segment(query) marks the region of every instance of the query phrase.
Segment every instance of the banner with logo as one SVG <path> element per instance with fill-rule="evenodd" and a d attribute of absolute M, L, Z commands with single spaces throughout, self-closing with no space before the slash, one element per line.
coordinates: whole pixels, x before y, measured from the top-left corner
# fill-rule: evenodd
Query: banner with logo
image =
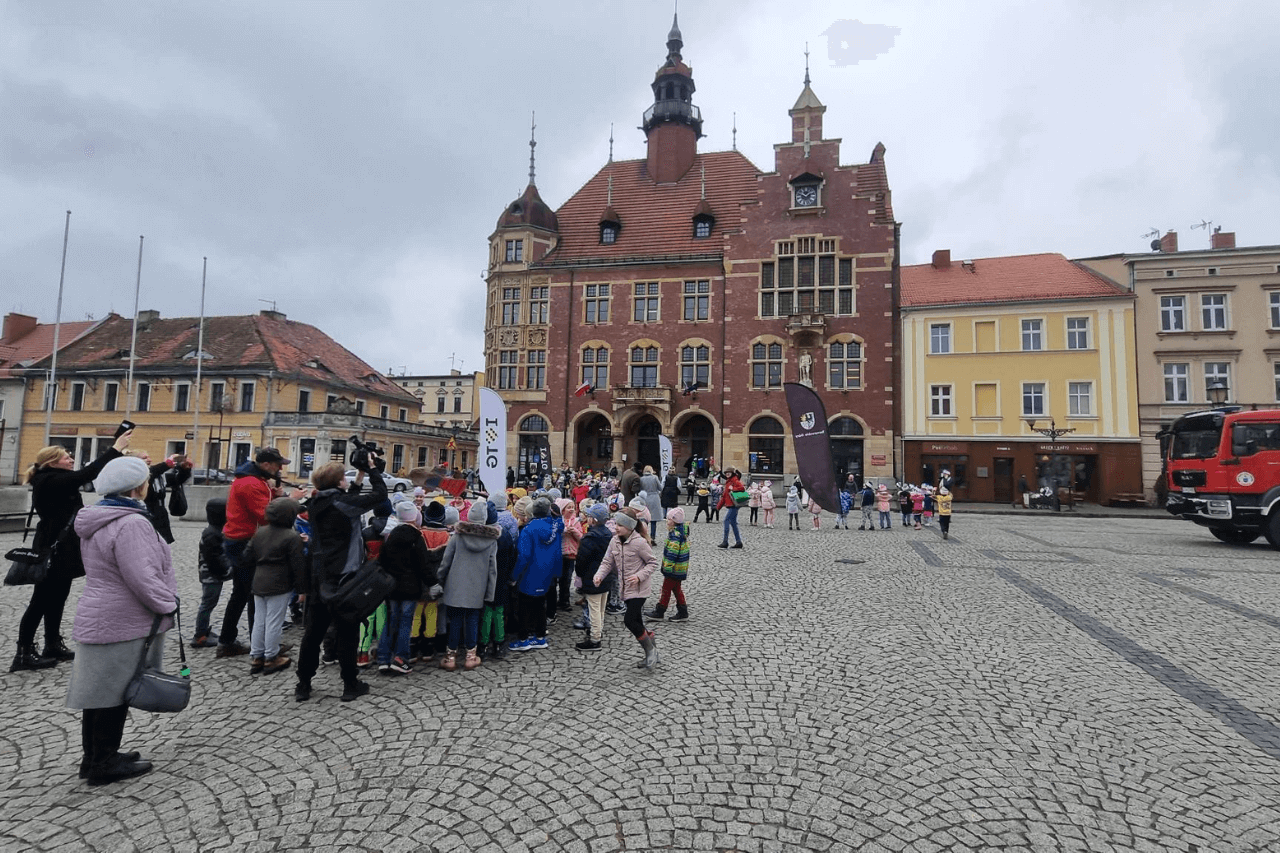
<path fill-rule="evenodd" d="M 672 466 L 673 460 L 673 447 L 670 438 L 664 435 L 659 435 L 660 463 L 659 481 L 665 485 L 666 478 Z"/>
<path fill-rule="evenodd" d="M 507 455 L 506 445 L 507 419 L 506 405 L 498 393 L 492 389 L 483 387 L 479 390 L 480 402 L 479 441 L 479 459 L 480 478 L 488 495 L 502 494 L 506 486 L 505 472 Z"/>
<path fill-rule="evenodd" d="M 818 505 L 828 511 L 838 513 L 840 504 L 834 471 L 832 451 L 825 408 L 817 393 L 808 386 L 788 381 L 784 385 L 789 411 L 798 470 L 805 489 Z"/>

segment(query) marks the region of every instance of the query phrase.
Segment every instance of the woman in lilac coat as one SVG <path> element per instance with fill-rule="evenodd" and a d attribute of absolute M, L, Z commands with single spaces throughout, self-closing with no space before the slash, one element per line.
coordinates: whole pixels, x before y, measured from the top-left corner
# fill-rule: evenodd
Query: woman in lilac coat
<path fill-rule="evenodd" d="M 67 707 L 82 710 L 82 743 L 84 754 L 79 774 L 94 786 L 145 774 L 153 766 L 136 752 L 119 753 L 128 708 L 124 693 L 137 668 L 156 615 L 164 615 L 149 653 L 149 663 L 159 669 L 165 631 L 172 627 L 171 615 L 177 608 L 177 585 L 169 548 L 151 522 L 144 505 L 150 477 L 146 463 L 138 457 L 121 457 L 108 462 L 94 482 L 96 492 L 104 497 L 97 504 L 81 510 L 73 526 L 81 541 L 86 583 L 77 608 L 72 636 L 78 647 L 68 689 Z"/>

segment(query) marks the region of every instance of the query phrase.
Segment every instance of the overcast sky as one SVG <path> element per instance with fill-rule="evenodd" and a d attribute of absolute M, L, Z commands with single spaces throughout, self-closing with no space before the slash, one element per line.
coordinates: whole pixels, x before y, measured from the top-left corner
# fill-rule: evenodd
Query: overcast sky
<path fill-rule="evenodd" d="M 671 2 L 93 2 L 0 0 L 0 307 L 54 319 L 65 210 L 73 210 L 63 319 L 132 313 L 139 235 L 146 235 L 140 305 L 171 316 L 198 314 L 201 258 L 209 256 L 208 315 L 253 313 L 272 303 L 291 318 L 316 325 L 380 370 L 445 373 L 454 353 L 465 371 L 481 369 L 486 242 L 501 211 L 527 184 L 530 110 L 537 111 L 537 182 L 543 198 L 556 208 L 605 163 L 612 121 L 615 159 L 644 157 L 640 120 L 671 22 Z M 700 151 L 729 149 L 735 111 L 738 147 L 764 171 L 773 168 L 773 144 L 789 140 L 788 109 L 801 91 L 807 41 L 814 91 L 827 106 L 825 134 L 843 139 L 843 162 L 865 162 L 877 141 L 885 143 L 895 214 L 903 224 L 903 263 L 922 263 L 936 247 L 961 258 L 1052 251 L 1074 257 L 1145 249 L 1150 228 L 1178 230 L 1182 249 L 1208 246 L 1208 233 L 1188 227 L 1207 219 L 1238 235 L 1238 245 L 1280 244 L 1280 55 L 1280 2 L 808 2 L 684 0 L 679 19 L 705 122 Z"/>

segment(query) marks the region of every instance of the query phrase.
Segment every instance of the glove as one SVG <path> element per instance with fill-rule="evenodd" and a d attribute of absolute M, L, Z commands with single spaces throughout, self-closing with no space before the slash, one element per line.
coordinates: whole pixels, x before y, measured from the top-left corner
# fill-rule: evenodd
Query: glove
<path fill-rule="evenodd" d="M 439 584 L 435 584 L 429 589 L 428 594 L 430 599 L 437 599 L 443 594 L 443 587 Z"/>

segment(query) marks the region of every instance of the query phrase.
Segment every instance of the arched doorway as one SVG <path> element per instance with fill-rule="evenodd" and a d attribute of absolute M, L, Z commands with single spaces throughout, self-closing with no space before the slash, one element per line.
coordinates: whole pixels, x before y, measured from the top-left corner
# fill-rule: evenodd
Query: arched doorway
<path fill-rule="evenodd" d="M 642 466 L 648 465 L 653 467 L 656 472 L 661 468 L 661 457 L 658 439 L 661 434 L 661 425 L 657 419 L 650 415 L 643 415 L 635 421 L 632 431 L 635 435 L 636 456 L 634 461 L 640 462 Z"/>
<path fill-rule="evenodd" d="M 596 414 L 581 421 L 578 427 L 575 466 L 594 471 L 606 471 L 611 467 L 613 454 L 613 436 L 611 426 L 607 418 L 600 414 Z"/>
<path fill-rule="evenodd" d="M 775 418 L 763 415 L 751 424 L 748 431 L 749 439 L 749 473 L 769 478 L 780 478 L 784 470 L 784 456 L 785 434 L 783 424 Z"/>
<path fill-rule="evenodd" d="M 675 466 L 687 474 L 692 466 L 692 459 L 710 459 L 713 455 L 714 428 L 710 420 L 704 415 L 696 414 L 691 416 L 681 424 L 676 434 L 677 443 Z"/>
<path fill-rule="evenodd" d="M 548 436 L 548 422 L 539 415 L 529 415 L 520 422 L 518 429 L 519 437 L 516 473 L 518 482 L 540 483 L 543 476 L 551 472 L 551 460 Z"/>
<path fill-rule="evenodd" d="M 861 485 L 863 474 L 863 427 L 857 420 L 851 417 L 840 417 L 830 423 L 828 432 L 831 440 L 833 466 L 837 484 L 843 486 L 849 473 L 854 474 L 855 482 Z"/>

